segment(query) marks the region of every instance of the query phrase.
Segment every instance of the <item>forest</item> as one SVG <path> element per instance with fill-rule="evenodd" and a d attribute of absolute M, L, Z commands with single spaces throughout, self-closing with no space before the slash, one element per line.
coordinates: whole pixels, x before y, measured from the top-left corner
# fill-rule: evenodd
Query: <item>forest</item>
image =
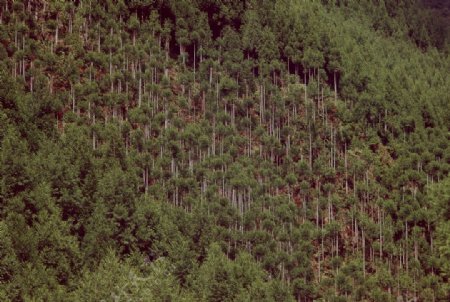
<path fill-rule="evenodd" d="M 450 2 L 443 0 L 74 0 L 0 0 L 0 301 L 226 301 L 297 302 L 318 301 L 433 302 L 450 300 Z"/>

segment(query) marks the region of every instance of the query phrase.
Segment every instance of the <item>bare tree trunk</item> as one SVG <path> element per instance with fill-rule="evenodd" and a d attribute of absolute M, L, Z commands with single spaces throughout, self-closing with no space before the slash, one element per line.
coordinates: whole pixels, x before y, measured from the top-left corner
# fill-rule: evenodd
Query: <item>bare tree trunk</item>
<path fill-rule="evenodd" d="M 363 264 L 363 276 L 365 280 L 366 274 L 366 264 L 365 247 L 365 234 L 364 229 L 365 228 L 361 227 L 362 246 L 362 250 Z"/>
<path fill-rule="evenodd" d="M 337 88 L 336 75 L 336 71 L 334 71 L 334 97 L 336 103 L 337 100 Z"/>
<path fill-rule="evenodd" d="M 312 170 L 312 140 L 311 127 L 310 122 L 308 122 L 309 136 L 309 166 L 311 172 Z"/>

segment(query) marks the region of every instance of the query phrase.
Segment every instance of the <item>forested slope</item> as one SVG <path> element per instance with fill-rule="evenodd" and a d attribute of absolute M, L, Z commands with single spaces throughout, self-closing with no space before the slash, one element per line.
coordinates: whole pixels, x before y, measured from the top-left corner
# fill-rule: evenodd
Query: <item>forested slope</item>
<path fill-rule="evenodd" d="M 450 145 L 450 77 L 448 8 L 443 1 L 388 0 L 380 1 L 240 1 L 236 0 L 110 1 L 16 1 L 0 0 L 0 300 L 10 301 L 362 301 L 448 301 L 450 265 Z"/>

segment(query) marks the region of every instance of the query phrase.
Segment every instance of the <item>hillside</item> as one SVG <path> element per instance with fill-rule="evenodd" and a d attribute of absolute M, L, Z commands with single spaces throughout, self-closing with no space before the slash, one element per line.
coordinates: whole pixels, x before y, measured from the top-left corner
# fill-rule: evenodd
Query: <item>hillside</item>
<path fill-rule="evenodd" d="M 450 143 L 449 8 L 445 1 L 395 0 L 374 1 L 216 0 L 130 0 L 68 1 L 0 0 L 0 301 L 444 301 L 450 300 Z"/>

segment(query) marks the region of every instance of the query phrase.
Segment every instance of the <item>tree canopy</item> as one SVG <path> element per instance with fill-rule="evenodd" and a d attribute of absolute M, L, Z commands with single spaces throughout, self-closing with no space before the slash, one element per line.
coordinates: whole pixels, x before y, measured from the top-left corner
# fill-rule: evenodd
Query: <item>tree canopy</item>
<path fill-rule="evenodd" d="M 376 1 L 212 0 L 126 1 L 0 1 L 0 300 L 9 301 L 360 301 L 448 301 L 450 269 L 450 145 L 449 8 L 445 1 L 394 0 Z"/>

